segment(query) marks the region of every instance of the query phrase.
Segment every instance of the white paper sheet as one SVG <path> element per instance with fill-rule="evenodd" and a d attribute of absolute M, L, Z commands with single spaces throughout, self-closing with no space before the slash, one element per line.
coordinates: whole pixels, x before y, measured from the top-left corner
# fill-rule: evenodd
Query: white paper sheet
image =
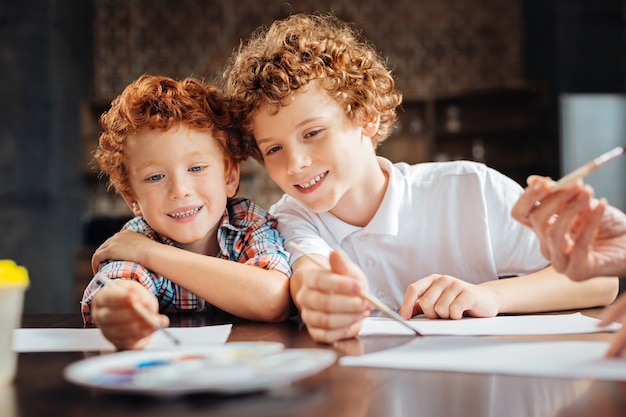
<path fill-rule="evenodd" d="M 29 328 L 27 329 L 14 329 L 13 334 L 13 350 L 17 352 L 46 352 L 77 351 L 111 351 L 115 350 L 114 346 L 104 337 L 99 329 L 95 328 L 78 329 L 72 328 Z M 171 327 L 166 329 L 180 341 L 182 346 L 194 346 L 206 344 L 225 343 L 230 333 L 232 324 L 211 326 L 193 327 Z M 159 349 L 170 348 L 174 346 L 171 340 L 165 335 L 158 331 L 153 334 L 151 341 L 145 349 Z"/>
<path fill-rule="evenodd" d="M 610 345 L 606 342 L 576 341 L 548 341 L 544 342 L 503 340 L 489 338 L 457 336 L 430 336 L 415 339 L 399 347 L 357 357 L 346 356 L 340 359 L 340 365 L 409 369 L 525 375 L 566 378 L 588 378 L 614 380 L 626 380 L 626 359 L 605 359 L 604 354 Z"/>
<path fill-rule="evenodd" d="M 591 333 L 616 331 L 622 326 L 618 323 L 613 323 L 606 327 L 598 327 L 599 320 L 579 313 L 547 315 L 498 316 L 490 318 L 473 318 L 469 317 L 458 320 L 452 320 L 417 318 L 411 319 L 408 323 L 423 335 L 457 335 L 461 336 L 512 335 L 538 335 Z M 392 319 L 380 317 L 367 317 L 358 336 L 377 335 L 395 335 L 412 334 L 409 329 Z"/>

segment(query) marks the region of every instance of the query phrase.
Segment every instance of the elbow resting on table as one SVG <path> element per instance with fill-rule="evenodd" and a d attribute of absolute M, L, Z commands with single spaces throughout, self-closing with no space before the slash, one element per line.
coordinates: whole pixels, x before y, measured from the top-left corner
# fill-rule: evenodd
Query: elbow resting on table
<path fill-rule="evenodd" d="M 290 310 L 288 305 L 286 308 L 276 309 L 272 311 L 268 311 L 267 313 L 267 317 L 265 317 L 262 321 L 270 323 L 277 323 L 285 321 L 289 318 L 289 312 Z"/>
<path fill-rule="evenodd" d="M 597 278 L 593 278 L 588 281 L 596 283 L 594 294 L 589 294 L 590 301 L 594 300 L 596 302 L 588 307 L 607 306 L 614 302 L 619 293 L 619 278 L 615 277 L 599 277 Z"/>
<path fill-rule="evenodd" d="M 257 320 L 274 323 L 284 321 L 289 318 L 292 307 L 292 303 L 289 288 L 289 280 L 286 276 L 284 280 L 280 280 L 274 285 L 267 289 L 265 297 L 260 297 L 268 301 L 259 307 L 260 316 Z"/>

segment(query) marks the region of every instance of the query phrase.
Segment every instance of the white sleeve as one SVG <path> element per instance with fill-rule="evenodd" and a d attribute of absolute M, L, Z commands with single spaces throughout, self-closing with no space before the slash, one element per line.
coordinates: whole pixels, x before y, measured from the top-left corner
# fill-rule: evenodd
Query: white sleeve
<path fill-rule="evenodd" d="M 510 178 L 492 169 L 487 169 L 485 179 L 484 190 L 490 237 L 493 243 L 494 258 L 497 264 L 497 269 L 501 275 L 524 275 L 547 267 L 549 263 L 541 254 L 539 241 L 534 232 L 512 218 L 511 213 L 512 208 L 523 191 L 522 187 Z"/>
<path fill-rule="evenodd" d="M 328 257 L 333 249 L 321 236 L 319 227 L 320 223 L 319 216 L 315 213 L 309 210 L 298 202 L 293 198 L 285 195 L 270 208 L 269 212 L 276 217 L 278 223 L 277 228 L 285 243 L 285 247 L 292 255 L 289 262 L 293 264 L 301 255 L 290 249 L 289 245 L 291 242 L 295 243 L 307 253 L 317 254 Z"/>

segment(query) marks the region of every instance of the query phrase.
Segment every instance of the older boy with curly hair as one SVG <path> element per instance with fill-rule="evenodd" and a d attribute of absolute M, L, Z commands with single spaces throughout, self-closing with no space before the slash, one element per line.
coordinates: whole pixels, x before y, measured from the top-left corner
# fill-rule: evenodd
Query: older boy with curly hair
<path fill-rule="evenodd" d="M 217 308 L 244 318 L 263 321 L 279 321 L 287 318 L 291 304 L 288 285 L 290 273 L 288 254 L 276 229 L 276 220 L 249 200 L 235 197 L 239 184 L 240 163 L 246 156 L 218 89 L 213 85 L 189 77 L 179 82 L 167 77 L 144 75 L 128 86 L 112 103 L 111 109 L 101 116 L 102 132 L 95 157 L 104 173 L 109 176 L 111 185 L 120 194 L 136 216 L 126 224 L 123 231 L 110 238 L 97 252 L 94 260 L 94 270 L 100 269 L 84 292 L 82 311 L 86 322 L 93 321 L 118 349 L 131 349 L 144 347 L 155 328 L 136 312 L 135 303 L 143 304 L 164 326 L 169 324 L 168 316 L 156 314 Z M 114 280 L 115 285 L 104 285 L 101 275 Z"/>
<path fill-rule="evenodd" d="M 523 189 L 515 182 L 482 164 L 466 161 L 445 163 L 395 164 L 376 155 L 376 147 L 389 136 L 401 98 L 388 68 L 369 42 L 344 22 L 329 14 L 296 14 L 257 30 L 235 53 L 224 72 L 225 92 L 229 105 L 254 153 L 286 195 L 269 210 L 278 218 L 278 228 L 287 243 L 294 242 L 330 266 L 332 272 L 325 271 L 306 258 L 292 255 L 291 293 L 312 338 L 327 343 L 357 335 L 363 319 L 374 308 L 358 294 L 367 289 L 406 318 L 423 312 L 429 318 L 491 317 L 501 313 L 523 313 L 604 305 L 613 301 L 617 293 L 617 279 L 607 278 L 576 284 L 553 270 L 542 256 L 534 234 L 513 220 L 509 213 Z"/>

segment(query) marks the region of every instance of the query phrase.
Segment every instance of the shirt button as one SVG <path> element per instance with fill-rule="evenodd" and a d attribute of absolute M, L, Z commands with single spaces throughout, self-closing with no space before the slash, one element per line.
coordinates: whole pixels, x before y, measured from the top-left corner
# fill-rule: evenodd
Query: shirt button
<path fill-rule="evenodd" d="M 367 240 L 367 236 L 365 235 L 360 235 L 358 238 L 359 241 L 363 242 Z"/>
<path fill-rule="evenodd" d="M 384 299 L 385 294 L 384 291 L 380 290 L 377 290 L 376 293 L 377 298 L 382 299 Z"/>
<path fill-rule="evenodd" d="M 374 267 L 376 263 L 373 259 L 368 259 L 366 262 L 366 266 L 372 268 L 370 267 Z"/>

